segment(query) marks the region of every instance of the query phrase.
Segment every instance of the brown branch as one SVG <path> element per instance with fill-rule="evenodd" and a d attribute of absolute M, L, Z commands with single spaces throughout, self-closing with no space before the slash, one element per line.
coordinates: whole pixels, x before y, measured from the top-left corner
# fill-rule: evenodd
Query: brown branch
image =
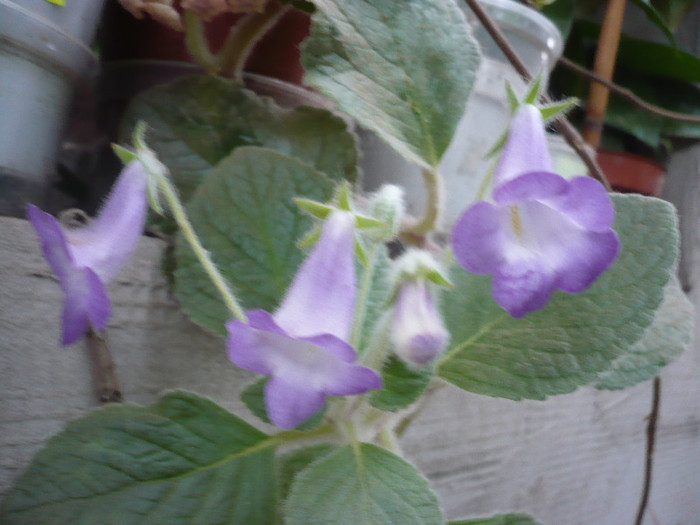
<path fill-rule="evenodd" d="M 648 417 L 647 432 L 647 442 L 645 460 L 645 472 L 643 490 L 637 514 L 635 521 L 635 525 L 641 525 L 644 514 L 647 506 L 650 493 L 654 451 L 656 438 L 656 434 L 660 403 L 660 377 L 656 376 L 653 381 L 652 400 L 652 406 L 651 411 Z"/>
<path fill-rule="evenodd" d="M 523 62 L 505 36 L 476 0 L 464 0 L 517 72 L 527 82 L 532 81 L 532 76 Z M 610 184 L 594 158 L 585 147 L 582 137 L 564 116 L 560 116 L 553 123 L 556 129 L 563 135 L 567 142 L 576 152 L 588 168 L 590 175 L 601 182 L 608 191 L 612 191 Z M 545 103 L 551 103 L 552 99 L 544 93 L 540 98 Z"/>
<path fill-rule="evenodd" d="M 623 87 L 611 81 L 606 80 L 589 70 L 570 60 L 565 57 L 561 57 L 558 61 L 562 66 L 582 76 L 605 86 L 612 92 L 624 99 L 634 104 L 638 107 L 652 114 L 665 118 L 676 120 L 680 122 L 695 124 L 700 124 L 700 116 L 668 110 L 647 102 L 635 94 L 632 90 Z"/>
<path fill-rule="evenodd" d="M 93 376 L 93 381 L 99 403 L 119 402 L 123 400 L 116 375 L 115 366 L 107 342 L 106 337 L 90 327 L 86 334 L 86 340 L 88 352 L 90 356 Z"/>

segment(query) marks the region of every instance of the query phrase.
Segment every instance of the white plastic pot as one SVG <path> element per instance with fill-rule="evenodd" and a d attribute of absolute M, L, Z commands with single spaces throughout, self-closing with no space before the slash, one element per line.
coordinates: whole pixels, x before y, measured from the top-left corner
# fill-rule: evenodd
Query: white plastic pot
<path fill-rule="evenodd" d="M 440 168 L 446 187 L 442 226 L 448 228 L 475 198 L 490 164 L 484 157 L 506 128 L 509 118 L 505 81 L 509 81 L 517 92 L 523 92 L 525 84 L 465 4 L 464 11 L 482 50 L 482 60 L 466 111 L 459 124 L 452 142 L 444 156 Z M 513 0 L 481 0 L 481 4 L 510 41 L 533 75 L 543 71 L 546 77 L 562 52 L 562 38 L 556 27 L 543 15 Z M 405 188 L 409 213 L 421 215 L 425 207 L 425 193 L 421 174 L 419 169 L 396 154 L 373 134 L 362 131 L 363 153 L 364 189 L 371 191 L 386 183 L 397 184 Z"/>
<path fill-rule="evenodd" d="M 43 0 L 24 0 L 20 2 L 0 0 L 0 115 L 0 215 L 23 215 L 26 202 L 40 203 L 50 174 L 55 171 L 55 159 L 70 103 L 73 89 L 77 82 L 95 71 L 96 61 L 94 54 L 88 46 L 94 35 L 104 0 L 91 0 L 87 2 L 68 2 L 66 6 L 59 6 Z"/>

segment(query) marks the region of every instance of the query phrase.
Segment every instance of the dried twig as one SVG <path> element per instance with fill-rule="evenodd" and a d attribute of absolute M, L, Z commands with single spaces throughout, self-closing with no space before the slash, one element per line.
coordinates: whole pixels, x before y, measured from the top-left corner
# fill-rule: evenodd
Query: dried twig
<path fill-rule="evenodd" d="M 509 61 L 516 71 L 520 75 L 528 82 L 532 81 L 532 76 L 525 65 L 507 39 L 493 21 L 476 0 L 464 0 L 468 5 Z M 603 172 L 593 157 L 585 147 L 582 137 L 563 115 L 553 122 L 557 130 L 563 135 L 567 142 L 577 153 L 589 170 L 590 174 L 604 185 L 608 191 L 613 191 Z M 551 98 L 544 93 L 540 99 L 546 103 L 552 102 Z"/>
<path fill-rule="evenodd" d="M 570 60 L 565 57 L 561 57 L 558 61 L 562 66 L 580 75 L 603 85 L 622 98 L 631 102 L 640 108 L 654 115 L 687 123 L 696 124 L 700 124 L 700 116 L 683 113 L 667 110 L 651 103 L 647 102 L 635 94 L 632 90 L 623 87 L 611 81 L 606 80 L 589 70 Z"/>
<path fill-rule="evenodd" d="M 648 417 L 647 432 L 647 442 L 645 460 L 645 472 L 643 490 L 637 514 L 635 521 L 635 525 L 641 525 L 644 514 L 647 506 L 650 493 L 654 451 L 656 438 L 656 433 L 660 403 L 660 388 L 661 384 L 660 377 L 656 376 L 653 381 L 652 396 L 652 407 Z"/>
<path fill-rule="evenodd" d="M 88 352 L 90 356 L 93 374 L 93 380 L 97 395 L 99 403 L 122 402 L 122 396 L 116 375 L 115 366 L 107 342 L 105 335 L 94 330 L 91 326 L 86 333 L 86 340 Z"/>

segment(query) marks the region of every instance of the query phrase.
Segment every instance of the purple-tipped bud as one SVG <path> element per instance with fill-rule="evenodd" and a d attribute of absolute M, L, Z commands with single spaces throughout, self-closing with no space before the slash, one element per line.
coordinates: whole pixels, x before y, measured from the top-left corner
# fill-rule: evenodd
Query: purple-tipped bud
<path fill-rule="evenodd" d="M 265 388 L 265 403 L 270 420 L 277 426 L 284 429 L 294 428 L 323 408 L 327 397 L 359 394 L 381 387 L 381 378 L 374 370 L 355 364 L 357 353 L 347 342 L 352 326 L 356 296 L 354 255 L 355 235 L 355 217 L 351 212 L 335 211 L 328 216 L 319 239 L 310 255 L 301 266 L 280 306 L 273 316 L 260 309 L 248 312 L 248 323 L 236 320 L 227 323 L 229 359 L 239 367 L 271 377 Z"/>
<path fill-rule="evenodd" d="M 76 228 L 65 228 L 52 216 L 32 205 L 28 206 L 28 217 L 39 237 L 44 255 L 60 282 L 65 294 L 63 322 L 63 344 L 68 345 L 80 339 L 90 324 L 100 331 L 105 327 L 111 312 L 111 308 L 105 285 L 117 274 L 135 248 L 143 230 L 147 212 L 146 176 L 139 161 L 133 161 L 122 171 L 98 216 L 88 226 Z"/>
<path fill-rule="evenodd" d="M 406 281 L 401 285 L 394 308 L 391 332 L 391 338 L 395 353 L 407 363 L 418 366 L 422 366 L 431 363 L 444 351 L 449 338 L 449 334 L 444 325 L 441 316 L 436 307 L 427 280 L 419 279 Z"/>

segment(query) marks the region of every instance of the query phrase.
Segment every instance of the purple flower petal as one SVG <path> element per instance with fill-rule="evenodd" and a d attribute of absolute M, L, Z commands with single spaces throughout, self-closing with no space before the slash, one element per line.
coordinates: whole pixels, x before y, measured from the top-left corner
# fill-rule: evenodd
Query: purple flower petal
<path fill-rule="evenodd" d="M 612 227 L 615 217 L 615 211 L 609 196 L 601 183 L 590 177 L 577 177 L 569 181 L 567 192 L 542 200 L 547 204 L 565 214 L 568 218 L 584 228 L 596 231 L 604 231 Z"/>
<path fill-rule="evenodd" d="M 66 229 L 52 216 L 29 204 L 27 210 L 29 219 L 39 237 L 44 255 L 59 280 L 65 295 L 63 319 L 63 344 L 69 344 L 78 340 L 86 331 L 90 322 L 98 331 L 104 328 L 111 314 L 111 307 L 105 285 L 119 270 L 133 250 L 142 232 L 146 216 L 146 176 L 140 163 L 135 161 L 122 171 L 98 217 L 89 225 L 82 228 Z"/>
<path fill-rule="evenodd" d="M 109 282 L 119 271 L 130 256 L 143 232 L 147 209 L 147 176 L 140 162 L 132 161 L 121 173 L 96 218 L 87 227 L 67 230 L 65 232 L 69 247 L 77 265 L 93 269 L 103 282 Z"/>
<path fill-rule="evenodd" d="M 293 429 L 321 410 L 325 404 L 326 396 L 320 391 L 307 388 L 304 384 L 286 382 L 282 377 L 272 377 L 265 386 L 265 396 L 267 415 L 275 426 L 286 430 Z"/>
<path fill-rule="evenodd" d="M 453 229 L 452 242 L 453 251 L 458 262 L 465 270 L 478 274 L 491 274 L 496 266 L 502 262 L 502 237 L 507 233 L 503 223 L 508 220 L 503 209 L 493 204 L 483 201 L 479 201 L 468 208 L 456 223 Z"/>
<path fill-rule="evenodd" d="M 544 123 L 540 111 L 535 106 L 526 104 L 521 106 L 516 112 L 511 123 L 507 140 L 495 171 L 494 183 L 497 188 L 507 182 L 527 173 L 534 172 L 554 172 L 547 144 Z"/>
<path fill-rule="evenodd" d="M 438 312 L 426 281 L 422 280 L 410 280 L 402 283 L 394 308 L 391 333 L 391 337 L 395 353 L 405 361 L 411 364 L 420 366 L 433 362 L 444 349 L 447 343 L 449 335 Z"/>
<path fill-rule="evenodd" d="M 227 323 L 229 333 L 228 344 L 229 359 L 239 367 L 272 377 L 266 389 L 266 407 L 269 415 L 274 424 L 284 429 L 293 428 L 321 409 L 328 395 L 348 395 L 362 393 L 381 386 L 381 379 L 375 371 L 347 361 L 347 349 L 337 351 L 347 346 L 354 353 L 351 347 L 328 333 L 308 340 L 299 339 L 278 332 L 258 329 L 238 320 Z M 282 396 L 282 391 L 291 394 Z"/>
<path fill-rule="evenodd" d="M 320 410 L 328 396 L 360 394 L 381 387 L 381 378 L 374 370 L 355 364 L 357 353 L 346 341 L 352 327 L 355 303 L 355 267 L 354 263 L 355 217 L 349 212 L 335 211 L 327 218 L 320 238 L 312 252 L 301 266 L 281 305 L 274 315 L 258 310 L 248 312 L 248 323 L 236 320 L 227 322 L 229 359 L 238 366 L 271 377 L 266 386 L 265 399 L 268 415 L 273 423 L 283 429 L 294 428 Z"/>
<path fill-rule="evenodd" d="M 350 336 L 355 308 L 356 281 L 354 261 L 355 229 L 355 218 L 350 212 L 334 211 L 325 221 L 321 236 L 312 252 L 299 269 L 284 299 L 274 315 L 275 322 L 286 331 L 300 337 L 322 334 L 331 334 L 345 340 Z"/>
<path fill-rule="evenodd" d="M 614 220 L 614 209 L 607 193 L 597 181 L 583 177 L 568 181 L 554 174 L 531 171 L 505 183 L 494 191 L 496 204 L 481 202 L 469 208 L 456 224 L 453 233 L 453 247 L 457 260 L 464 269 L 475 273 L 492 274 L 494 300 L 514 317 L 521 317 L 546 305 L 555 289 L 571 293 L 578 293 L 588 288 L 614 261 L 619 251 L 619 239 L 611 227 Z"/>

